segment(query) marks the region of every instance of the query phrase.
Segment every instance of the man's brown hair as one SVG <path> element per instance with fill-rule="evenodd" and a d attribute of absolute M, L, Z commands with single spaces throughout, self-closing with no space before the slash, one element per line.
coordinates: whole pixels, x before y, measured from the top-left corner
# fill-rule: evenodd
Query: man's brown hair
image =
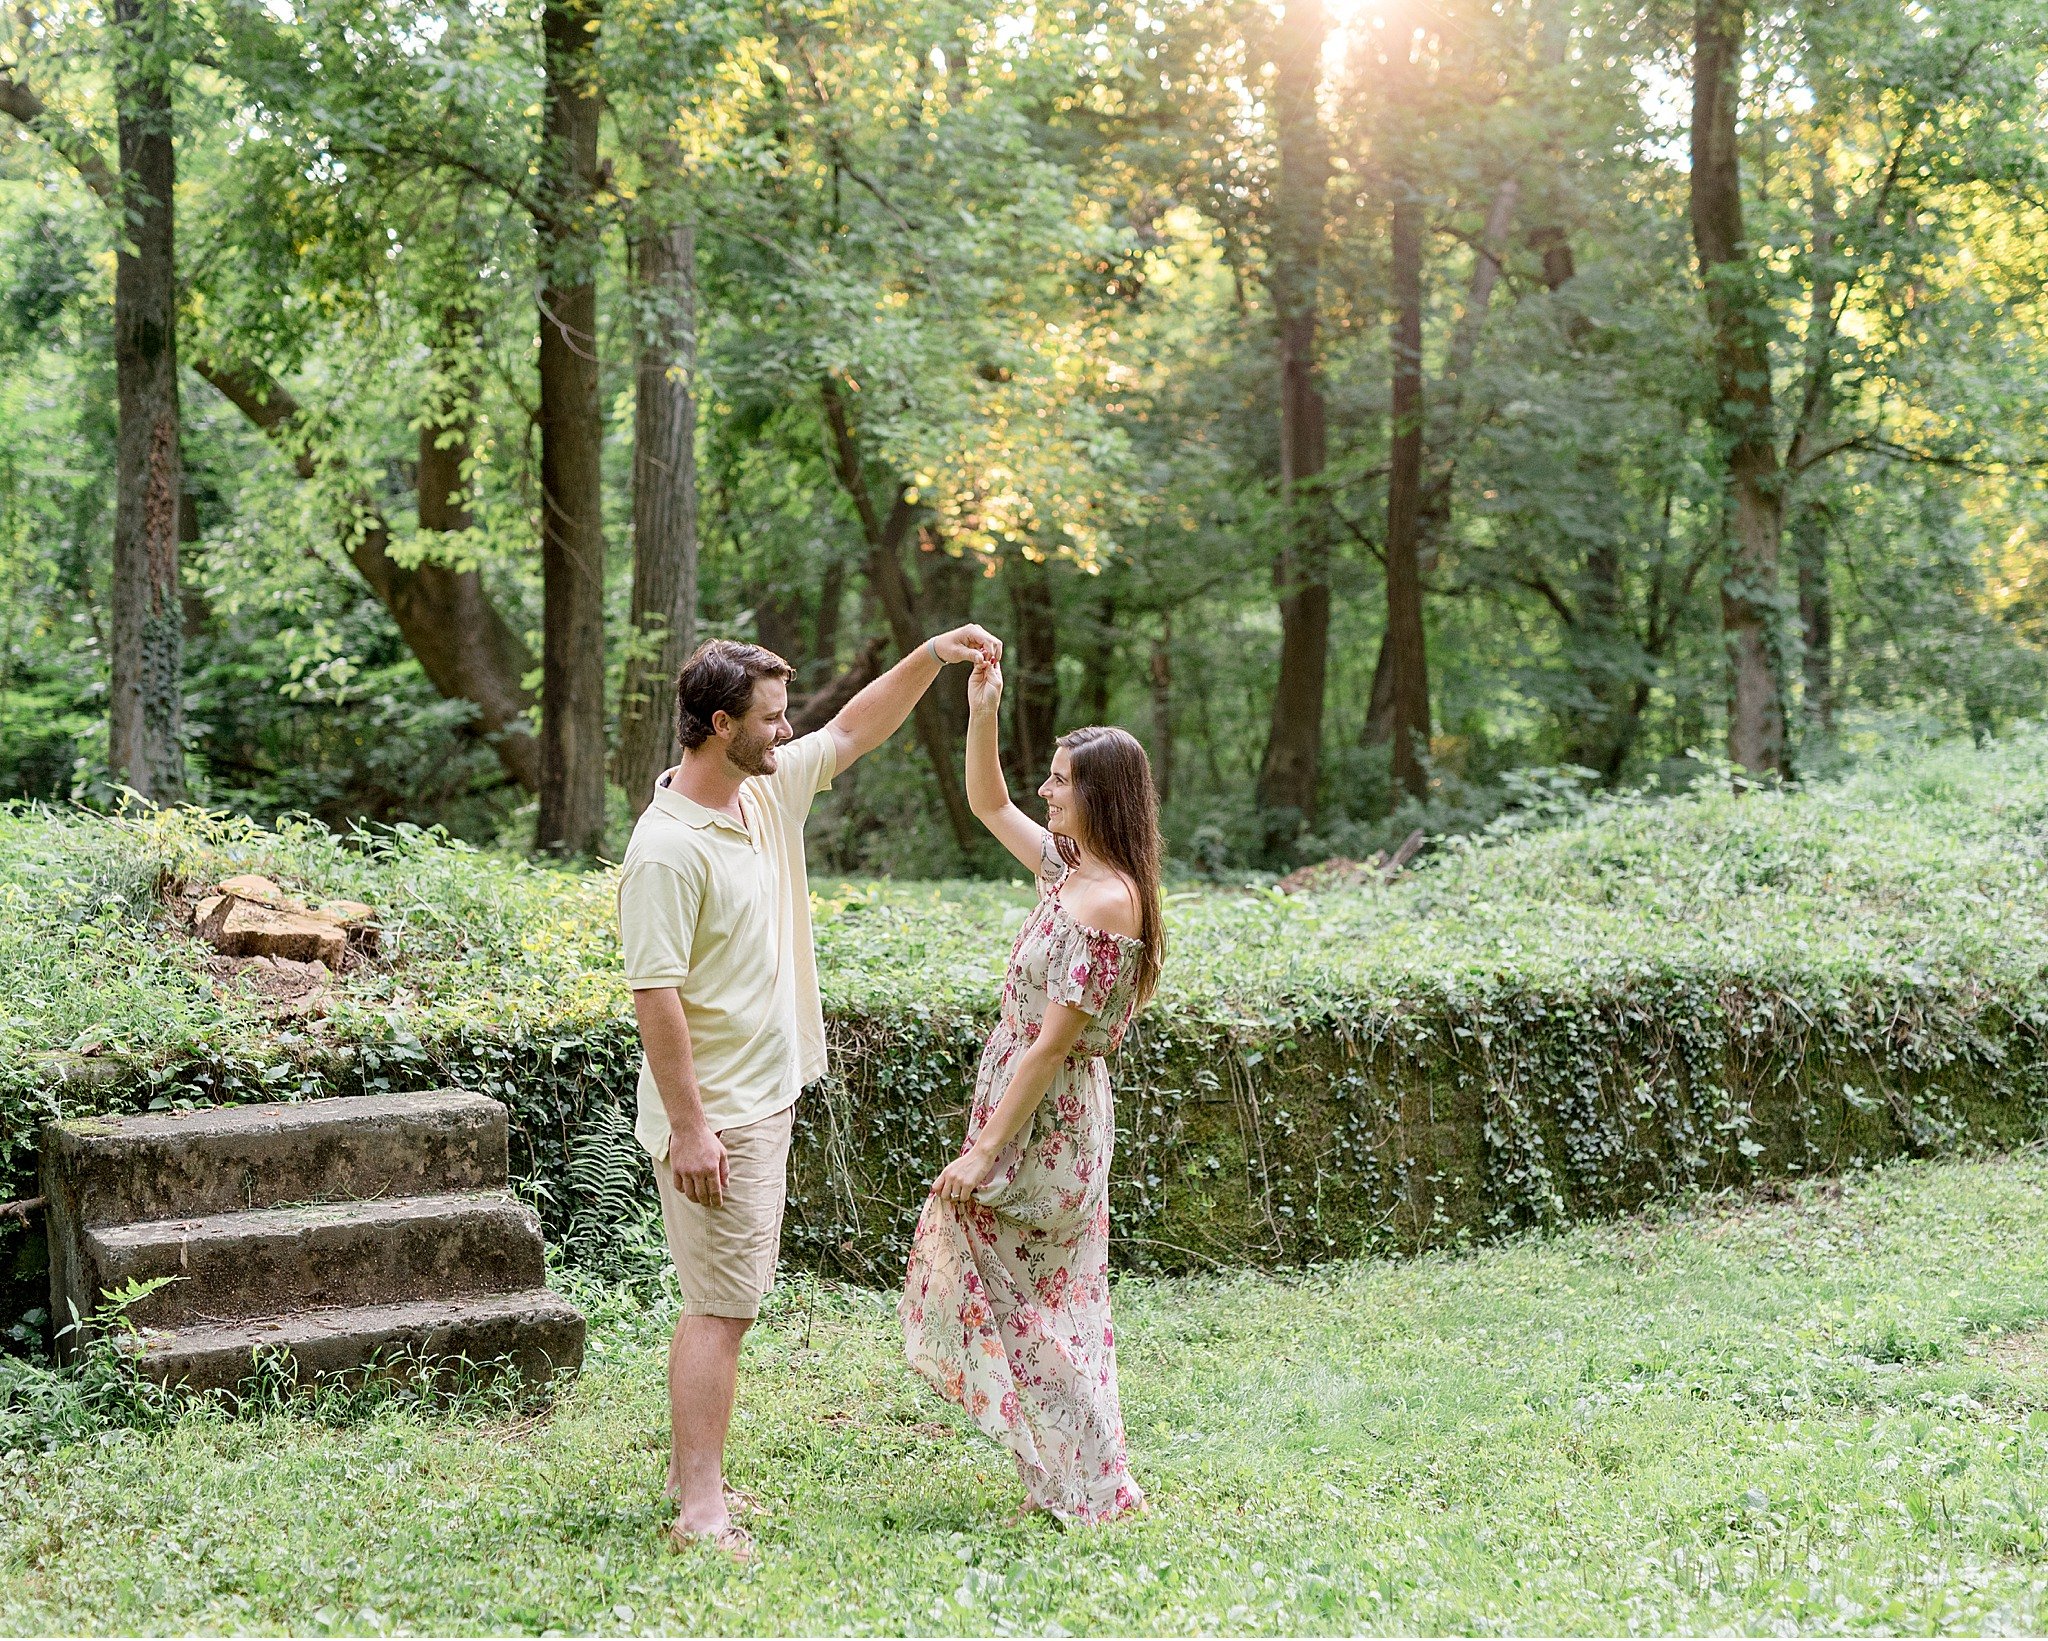
<path fill-rule="evenodd" d="M 676 722 L 677 738 L 684 750 L 695 749 L 712 736 L 714 715 L 721 710 L 737 720 L 750 708 L 756 681 L 766 678 L 791 679 L 794 669 L 777 654 L 761 646 L 716 638 L 699 646 L 678 673 Z"/>

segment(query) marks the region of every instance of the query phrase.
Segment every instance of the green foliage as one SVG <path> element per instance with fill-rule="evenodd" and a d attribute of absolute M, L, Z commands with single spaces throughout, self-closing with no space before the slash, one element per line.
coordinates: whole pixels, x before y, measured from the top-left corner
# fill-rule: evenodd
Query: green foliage
<path fill-rule="evenodd" d="M 914 507 L 900 545 L 920 621 L 977 619 L 1015 637 L 1028 610 L 1052 616 L 1032 667 L 1059 729 L 1102 718 L 1137 727 L 1172 784 L 1166 826 L 1180 858 L 1215 869 L 1284 868 L 1492 818 L 1509 770 L 1585 766 L 1610 788 L 1665 776 L 1723 735 L 1725 495 L 1687 201 L 1686 58 L 1669 8 L 1434 0 L 1423 19 L 1336 7 L 1319 108 L 1333 174 L 1312 215 L 1328 467 L 1309 502 L 1326 513 L 1332 597 L 1319 818 L 1298 840 L 1252 798 L 1274 701 L 1279 448 L 1271 271 L 1279 196 L 1271 9 L 1212 0 L 1086 11 L 831 0 L 804 8 L 616 0 L 592 47 L 607 117 L 598 215 L 608 660 L 616 684 L 629 594 L 634 355 L 646 306 L 626 275 L 634 236 L 687 218 L 697 247 L 699 629 L 786 649 L 805 690 L 828 679 L 881 629 L 862 513 Z M 527 10 L 309 0 L 286 11 L 209 4 L 180 11 L 177 48 L 181 356 L 269 374 L 303 409 L 282 449 L 194 373 L 183 382 L 187 684 L 194 790 L 211 808 L 444 825 L 473 841 L 513 835 L 523 798 L 429 681 L 348 555 L 376 516 L 395 562 L 473 566 L 515 633 L 539 632 L 533 191 L 543 151 L 535 21 Z M 1934 733 L 1995 733 L 2041 710 L 2043 555 L 2043 22 L 2022 0 L 1923 8 L 1860 0 L 1757 11 L 1742 76 L 1744 210 L 1770 341 L 1788 517 L 1774 635 L 1802 773 L 1840 763 L 1832 708 Z M 68 160 L 113 127 L 105 12 L 54 4 L 0 18 L 0 53 L 52 110 L 38 128 L 0 128 L 0 795 L 102 799 L 106 595 L 111 531 L 113 218 Z M 1418 194 L 1430 225 L 1422 303 L 1432 801 L 1402 817 L 1367 716 L 1383 624 L 1389 435 L 1388 216 Z M 938 819 L 932 776 L 915 750 L 877 760 L 830 803 L 823 858 L 848 875 L 979 872 Z M 418 434 L 461 424 L 466 530 L 419 528 Z M 1802 675 L 1798 597 L 1832 613 L 1825 692 Z M 844 451 L 827 423 L 827 383 L 848 418 Z"/>
<path fill-rule="evenodd" d="M 2037 732 L 1982 747 L 1952 746 L 1801 790 L 1600 802 L 1579 822 L 1447 843 L 1395 886 L 1311 893 L 1183 887 L 1170 895 L 1166 979 L 1119 1061 L 1118 1256 L 1142 1268 L 1288 1262 L 1435 1243 L 1623 1208 L 1686 1189 L 2040 1133 L 2048 1080 L 2042 997 L 2048 931 L 2037 911 L 2048 874 L 2048 738 Z M 405 827 L 340 837 L 305 821 L 270 830 L 190 811 L 119 817 L 16 807 L 0 818 L 0 1186 L 26 1184 L 39 1120 L 97 1110 L 458 1084 L 501 1097 L 513 1111 L 515 1170 L 578 1257 L 617 1270 L 613 1240 L 652 1189 L 626 1130 L 639 1054 L 617 960 L 611 873 L 562 873 Z M 890 1279 L 928 1182 L 951 1150 L 1010 940 L 1030 901 L 1024 883 L 878 884 L 820 884 L 815 912 L 835 1075 L 802 1105 L 788 1244 L 799 1259 L 875 1280 Z M 247 869 L 382 908 L 391 961 L 346 974 L 316 1014 L 279 1016 L 255 990 L 208 973 L 204 950 L 170 923 L 159 896 Z"/>
<path fill-rule="evenodd" d="M 1762 1201 L 1708 1200 L 1677 1216 L 1573 1230 L 1462 1256 L 1336 1266 L 1283 1278 L 1121 1279 L 1114 1290 L 1123 1412 L 1149 1513 L 1111 1528 L 1066 1532 L 1015 1519 L 1015 1467 L 912 1378 L 903 1364 L 891 1297 L 795 1278 L 778 1289 L 746 1346 L 728 1469 L 764 1506 L 752 1568 L 663 1545 L 664 1361 L 675 1302 L 580 1284 L 592 1324 L 586 1370 L 543 1421 L 389 1405 L 367 1417 L 331 1419 L 316 1409 L 230 1420 L 202 1411 L 161 1430 L 110 1429 L 50 1452 L 0 1452 L 0 1627 L 12 1631 L 977 1634 L 2038 1632 L 2048 1618 L 2038 1567 L 2048 1541 L 2047 1165 L 2030 1155 L 1990 1164 L 1899 1167 Z"/>

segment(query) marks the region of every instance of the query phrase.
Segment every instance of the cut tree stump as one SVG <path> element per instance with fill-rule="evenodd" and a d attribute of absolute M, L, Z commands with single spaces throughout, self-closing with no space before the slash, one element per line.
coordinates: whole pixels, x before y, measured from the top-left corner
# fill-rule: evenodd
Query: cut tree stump
<path fill-rule="evenodd" d="M 377 912 L 373 907 L 351 900 L 330 900 L 313 909 L 287 893 L 273 881 L 250 873 L 224 879 L 212 894 L 200 899 L 192 914 L 193 931 L 225 956 L 325 963 L 329 970 L 340 970 L 352 946 L 372 957 L 378 950 Z"/>
<path fill-rule="evenodd" d="M 114 1335 L 149 1378 L 201 1390 L 233 1388 L 251 1373 L 260 1349 L 287 1350 L 295 1376 L 446 1369 L 465 1359 L 481 1368 L 506 1367 L 537 1384 L 581 1366 L 584 1318 L 544 1284 L 544 1250 L 537 1217 L 508 1194 L 506 1113 L 499 1101 L 451 1090 L 55 1123 L 45 1129 L 42 1172 L 51 1254 L 52 1314 L 61 1330 L 74 1315 L 105 1328 L 107 1290 L 168 1278 L 128 1308 Z M 60 1352 L 75 1355 L 79 1334 L 60 1334 Z"/>

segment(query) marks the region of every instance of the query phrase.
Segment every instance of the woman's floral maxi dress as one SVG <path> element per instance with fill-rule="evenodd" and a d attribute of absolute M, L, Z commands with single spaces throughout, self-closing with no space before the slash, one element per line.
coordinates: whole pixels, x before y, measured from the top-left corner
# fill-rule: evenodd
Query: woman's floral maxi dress
<path fill-rule="evenodd" d="M 1133 1010 L 1142 953 L 1141 941 L 1079 925 L 1059 902 L 1068 869 L 1048 836 L 1036 906 L 1014 945 L 1002 991 L 1000 1016 L 981 1057 L 966 1136 L 970 1145 L 1008 1088 L 1015 1064 L 1038 1033 L 1049 1002 L 1063 1003 L 1093 1016 L 1032 1115 L 968 1204 L 928 1197 L 914 1236 L 900 1312 L 909 1362 L 921 1375 L 1014 1454 L 1030 1502 L 1065 1519 L 1100 1522 L 1144 1505 L 1129 1471 L 1118 1393 L 1107 1279 L 1108 1190 L 1115 1117 L 1104 1055 L 1118 1047 Z"/>

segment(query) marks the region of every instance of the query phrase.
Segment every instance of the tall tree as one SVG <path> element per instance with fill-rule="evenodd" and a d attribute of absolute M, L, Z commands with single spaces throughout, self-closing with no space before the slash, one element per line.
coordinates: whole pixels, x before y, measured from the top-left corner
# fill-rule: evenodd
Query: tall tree
<path fill-rule="evenodd" d="M 545 77 L 541 183 L 537 216 L 542 262 L 538 356 L 543 610 L 541 775 L 535 848 L 570 856 L 591 856 L 603 842 L 605 753 L 602 486 L 596 276 L 603 247 L 598 205 L 600 96 L 596 75 L 596 31 L 602 14 L 597 0 L 547 0 L 540 11 Z"/>
<path fill-rule="evenodd" d="M 1284 534 L 1273 568 L 1281 625 L 1280 664 L 1257 791 L 1260 807 L 1269 813 L 1289 811 L 1312 823 L 1317 809 L 1330 616 L 1328 519 L 1320 484 L 1326 461 L 1326 414 L 1318 367 L 1319 279 L 1331 166 L 1328 139 L 1317 102 L 1329 22 L 1322 0 L 1289 0 L 1279 25 L 1273 93 L 1279 169 L 1274 187 L 1267 280 L 1274 307 L 1280 366 L 1280 483 Z"/>
<path fill-rule="evenodd" d="M 1004 578 L 1009 584 L 1011 611 L 1008 656 L 1012 706 L 1010 747 L 1013 776 L 1021 790 L 1034 796 L 1028 806 L 1036 813 L 1035 793 L 1052 759 L 1059 709 L 1058 664 L 1059 624 L 1050 568 L 1045 559 L 1034 560 L 1018 552 L 1005 561 Z"/>
<path fill-rule="evenodd" d="M 900 484 L 887 515 L 876 505 L 844 394 L 837 379 L 827 375 L 820 387 L 838 482 L 854 506 L 868 550 L 866 562 L 868 584 L 882 610 L 891 638 L 900 652 L 908 653 L 928 637 L 932 626 L 902 562 L 903 545 L 913 534 L 919 509 Z M 955 844 L 964 855 L 975 847 L 979 834 L 966 799 L 952 733 L 936 691 L 926 691 L 913 710 L 913 726 L 934 775 Z"/>
<path fill-rule="evenodd" d="M 1727 751 L 1734 764 L 1753 774 L 1783 773 L 1787 764 L 1777 637 L 1784 478 L 1776 446 L 1769 335 L 1772 319 L 1763 269 L 1745 235 L 1737 129 L 1748 0 L 1696 0 L 1689 198 L 1692 230 L 1711 328 L 1716 380 L 1716 421 L 1723 452 L 1728 560 L 1721 591 L 1721 623 L 1731 674 Z"/>
<path fill-rule="evenodd" d="M 523 682 L 535 665 L 526 644 L 488 595 L 475 568 L 456 570 L 428 561 L 407 569 L 389 555 L 390 529 L 374 496 L 365 488 L 348 495 L 344 552 L 385 607 L 430 682 L 444 697 L 469 701 L 476 709 L 474 727 L 492 744 L 507 774 L 529 791 L 539 790 L 539 744 L 524 720 L 534 703 Z M 318 456 L 310 419 L 289 391 L 254 365 L 229 366 L 201 355 L 189 363 L 283 453 L 303 480 L 333 471 L 334 458 Z M 28 129 L 40 132 L 106 207 L 118 209 L 120 183 L 89 135 L 64 123 L 50 111 L 17 64 L 0 73 L 0 109 Z M 454 493 L 442 488 L 431 502 L 422 491 L 422 528 L 460 528 L 444 521 Z M 446 484 L 450 467 L 445 454 L 438 455 L 427 485 Z M 439 414 L 430 404 L 424 420 L 436 420 Z"/>
<path fill-rule="evenodd" d="M 116 508 L 111 593 L 109 760 L 112 776 L 156 803 L 175 803 L 186 794 L 182 709 L 183 632 L 179 592 L 179 518 L 182 474 L 177 367 L 174 199 L 175 176 L 169 0 L 116 0 L 114 41 L 120 224 L 116 257 L 114 330 L 118 405 Z"/>
<path fill-rule="evenodd" d="M 1804 479 L 1794 500 L 1790 529 L 1797 578 L 1804 686 L 1801 709 L 1807 727 L 1824 735 L 1833 729 L 1833 604 L 1829 585 L 1827 504 L 1817 474 Z M 1839 283 L 1835 266 L 1838 208 L 1825 145 L 1814 166 L 1812 185 L 1812 274 L 1807 319 L 1806 353 L 1807 407 L 1788 452 L 1788 465 L 1796 474 L 1812 461 L 1812 452 L 1825 440 L 1833 401 L 1835 306 Z"/>
<path fill-rule="evenodd" d="M 1429 416 L 1422 450 L 1401 453 L 1427 463 L 1414 524 L 1417 587 L 1436 556 L 1438 538 L 1449 529 L 1459 454 L 1455 423 L 1487 313 L 1503 269 L 1508 236 L 1523 189 L 1518 177 L 1504 178 L 1495 191 L 1474 255 L 1465 304 L 1451 337 L 1438 388 L 1433 394 L 1423 391 L 1419 377 L 1413 386 Z M 1397 628 L 1390 620 L 1384 628 L 1376 660 L 1362 742 L 1367 745 L 1387 744 L 1393 738 L 1395 673 L 1390 652 Z M 1421 269 L 1415 280 L 1415 335 L 1420 336 Z M 1421 690 L 1426 715 L 1428 692 L 1426 675 Z"/>
<path fill-rule="evenodd" d="M 1419 799 L 1427 794 L 1426 756 L 1431 722 L 1420 564 L 1423 454 L 1422 277 L 1425 232 L 1424 201 L 1412 185 L 1400 179 L 1391 212 L 1389 246 L 1392 301 L 1389 475 L 1385 551 L 1386 622 L 1384 646 L 1388 674 L 1393 775 L 1398 788 Z"/>
<path fill-rule="evenodd" d="M 638 226 L 633 247 L 636 336 L 631 643 L 622 685 L 615 769 L 636 817 L 650 800 L 654 780 L 673 751 L 673 683 L 694 639 L 697 612 L 698 506 L 695 444 L 697 343 L 694 224 L 673 199 L 674 145 L 663 142 L 650 160 L 650 209 Z"/>

